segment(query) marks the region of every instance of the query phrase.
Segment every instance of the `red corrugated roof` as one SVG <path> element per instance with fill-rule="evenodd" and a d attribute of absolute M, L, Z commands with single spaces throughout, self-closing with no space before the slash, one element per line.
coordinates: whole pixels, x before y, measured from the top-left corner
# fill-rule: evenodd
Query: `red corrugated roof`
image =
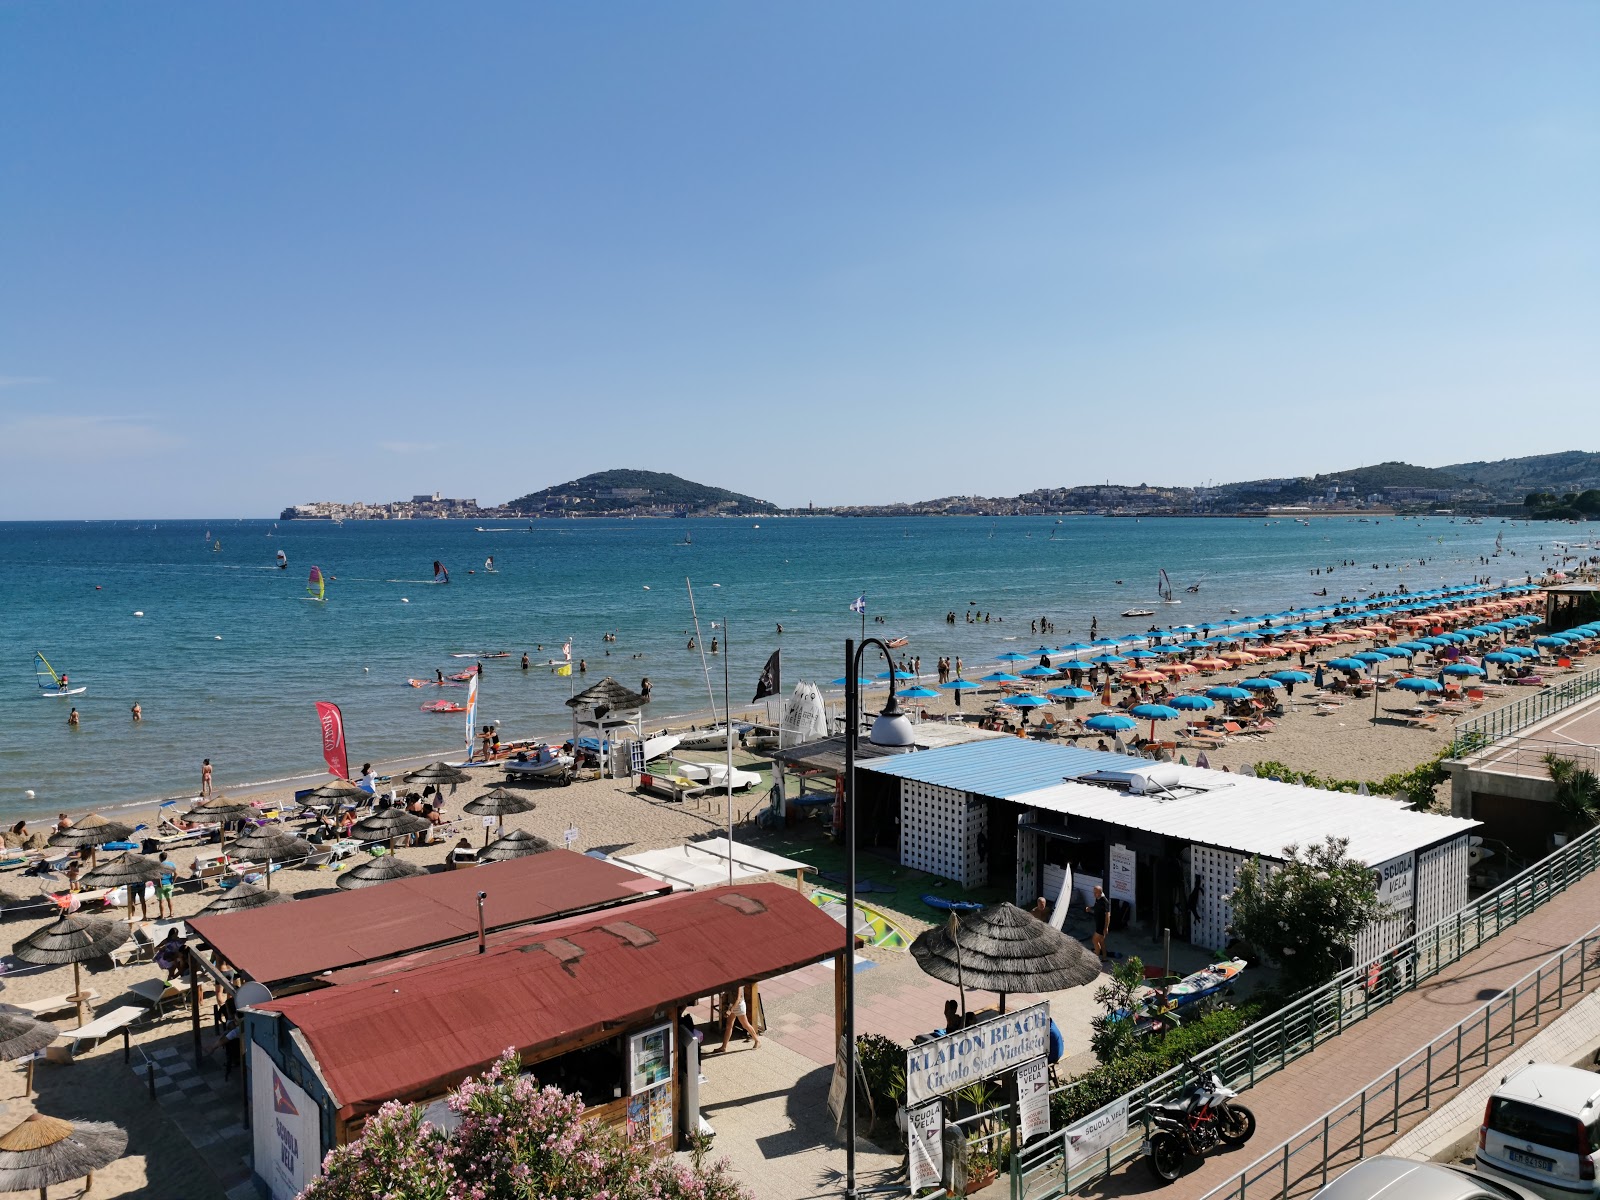
<path fill-rule="evenodd" d="M 484 955 L 457 946 L 424 965 L 370 972 L 369 977 L 264 1004 L 300 1028 L 343 1115 L 369 1111 L 386 1100 L 434 1096 L 492 1062 L 509 1046 L 523 1052 L 701 998 L 737 982 L 771 977 L 842 951 L 843 929 L 790 886 L 766 883 L 682 893 L 503 935 Z"/>
<path fill-rule="evenodd" d="M 564 914 L 624 903 L 669 890 L 662 882 L 578 853 L 561 850 L 506 861 L 393 881 L 379 886 L 311 898 L 286 904 L 191 919 L 189 925 L 225 958 L 252 979 L 269 985 L 477 936 L 477 892 L 486 890 L 486 927 L 492 929 L 525 924 Z"/>

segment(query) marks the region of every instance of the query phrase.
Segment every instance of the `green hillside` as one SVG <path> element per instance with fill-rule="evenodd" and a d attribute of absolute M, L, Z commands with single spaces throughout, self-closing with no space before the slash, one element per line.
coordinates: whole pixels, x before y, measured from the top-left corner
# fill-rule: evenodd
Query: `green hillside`
<path fill-rule="evenodd" d="M 671 474 L 633 469 L 615 469 L 599 472 L 534 492 L 508 502 L 507 507 L 519 513 L 623 514 L 670 510 L 694 512 L 763 513 L 775 511 L 774 504 L 724 489 L 696 483 Z"/>
<path fill-rule="evenodd" d="M 1543 491 L 1560 495 L 1570 492 L 1580 492 L 1600 487 L 1600 453 L 1576 451 L 1555 453 L 1489 462 L 1473 462 L 1446 466 L 1443 470 L 1510 499 L 1520 499 L 1529 491 Z"/>

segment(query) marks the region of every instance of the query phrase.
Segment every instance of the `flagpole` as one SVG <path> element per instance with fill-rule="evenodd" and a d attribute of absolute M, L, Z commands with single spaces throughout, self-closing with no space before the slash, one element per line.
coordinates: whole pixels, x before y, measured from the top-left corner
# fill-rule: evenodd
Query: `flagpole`
<path fill-rule="evenodd" d="M 726 615 L 723 622 L 724 696 L 724 711 L 728 718 L 726 722 L 726 738 L 725 777 L 728 868 L 728 882 L 731 887 L 734 882 L 733 841 L 733 731 L 731 717 L 731 700 L 729 680 L 731 651 L 731 639 Z"/>

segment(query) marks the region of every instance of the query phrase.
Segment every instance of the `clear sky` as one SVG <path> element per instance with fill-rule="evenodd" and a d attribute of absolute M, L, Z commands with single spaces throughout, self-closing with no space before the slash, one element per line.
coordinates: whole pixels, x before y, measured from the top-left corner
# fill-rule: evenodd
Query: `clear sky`
<path fill-rule="evenodd" d="M 1336 469 L 1396 458 L 1425 464 L 1600 447 L 1600 9 L 1592 0 L 1526 3 L 837 3 L 127 3 L 0 0 L 0 518 L 265 515 L 309 498 L 386 500 L 434 490 L 493 503 L 606 466 L 658 468 L 787 504 L 883 501 L 1100 481 L 1194 483 Z"/>

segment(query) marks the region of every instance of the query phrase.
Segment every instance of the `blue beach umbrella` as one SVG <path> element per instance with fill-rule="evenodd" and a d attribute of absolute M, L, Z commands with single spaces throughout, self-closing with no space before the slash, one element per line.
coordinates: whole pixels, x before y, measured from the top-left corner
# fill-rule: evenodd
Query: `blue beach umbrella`
<path fill-rule="evenodd" d="M 1182 716 L 1178 710 L 1163 704 L 1140 704 L 1129 710 L 1129 715 L 1141 719 L 1151 720 L 1150 740 L 1155 740 L 1155 725 L 1158 720 L 1168 720 L 1177 719 Z"/>
<path fill-rule="evenodd" d="M 1136 727 L 1137 723 L 1133 718 L 1122 714 L 1114 713 L 1100 713 L 1088 718 L 1084 723 L 1085 728 L 1098 732 L 1110 732 L 1114 733 Z"/>
<path fill-rule="evenodd" d="M 1282 683 L 1275 679 L 1265 677 L 1242 680 L 1239 686 L 1253 691 L 1273 691 L 1283 687 Z"/>
<path fill-rule="evenodd" d="M 1022 682 L 1019 676 L 1003 672 L 997 672 L 981 677 L 985 682 L 1000 683 L 1011 683 Z"/>
<path fill-rule="evenodd" d="M 1482 667 L 1468 663 L 1452 663 L 1443 668 L 1443 674 L 1457 676 L 1483 676 L 1487 673 Z"/>
<path fill-rule="evenodd" d="M 1020 709 L 1032 709 L 1047 706 L 1050 702 L 1047 698 L 1035 695 L 1021 695 L 1004 698 L 1001 703 Z"/>
<path fill-rule="evenodd" d="M 1057 652 L 1050 648 L 1042 645 L 1036 648 L 1031 652 L 1033 656 L 1049 655 Z"/>
<path fill-rule="evenodd" d="M 1202 651 L 1208 648 L 1208 642 L 1204 641 L 1188 641 L 1175 647 L 1178 651 L 1189 652 Z"/>
<path fill-rule="evenodd" d="M 1241 700 L 1250 698 L 1251 693 L 1243 688 L 1232 686 L 1220 686 L 1207 689 L 1204 695 L 1212 700 L 1225 701 Z"/>
<path fill-rule="evenodd" d="M 1483 655 L 1483 661 L 1499 664 L 1513 664 L 1521 661 L 1521 656 L 1508 651 L 1496 650 Z"/>
<path fill-rule="evenodd" d="M 1080 687 L 1065 686 L 1047 690 L 1046 694 L 1057 699 L 1072 701 L 1087 699 L 1092 699 L 1097 693 Z"/>
<path fill-rule="evenodd" d="M 1113 654 L 1101 654 L 1089 660 L 1091 663 L 1100 664 L 1109 664 L 1122 663 L 1128 661 L 1124 656 Z"/>
<path fill-rule="evenodd" d="M 958 679 L 953 681 L 940 685 L 944 690 L 954 690 L 959 691 L 979 689 L 980 684 L 963 679 Z"/>
<path fill-rule="evenodd" d="M 1442 685 L 1434 680 L 1419 676 L 1413 676 L 1399 679 L 1394 686 L 1403 690 L 1421 693 L 1428 692 L 1440 692 L 1444 690 Z"/>
<path fill-rule="evenodd" d="M 1283 683 L 1289 683 L 1304 684 L 1312 681 L 1312 676 L 1307 672 L 1296 670 L 1285 670 L 1272 673 L 1269 677 Z"/>
<path fill-rule="evenodd" d="M 1128 651 L 1124 657 L 1131 659 L 1150 659 L 1162 657 L 1159 653 L 1146 649 L 1141 648 Z"/>
<path fill-rule="evenodd" d="M 1008 651 L 997 656 L 997 661 L 1008 662 L 1028 661 L 1030 656 L 1012 651 Z"/>
<path fill-rule="evenodd" d="M 1209 710 L 1214 706 L 1212 701 L 1203 695 L 1183 694 L 1171 698 L 1168 702 L 1170 707 L 1183 711 L 1202 711 Z"/>
<path fill-rule="evenodd" d="M 847 685 L 849 681 L 847 677 L 840 677 L 831 681 L 830 686 L 843 686 Z M 857 686 L 864 687 L 871 686 L 873 681 L 867 678 L 858 678 L 856 681 Z"/>
<path fill-rule="evenodd" d="M 1566 645 L 1567 641 L 1564 637 L 1557 635 L 1545 635 L 1533 639 L 1535 645 L 1542 647 L 1553 648 Z"/>
<path fill-rule="evenodd" d="M 1055 653 L 1073 653 L 1085 651 L 1093 648 L 1087 644 L 1080 642 L 1073 642 L 1057 647 Z"/>
<path fill-rule="evenodd" d="M 1413 654 L 1429 652 L 1433 647 L 1420 641 L 1409 641 L 1411 642 L 1400 643 L 1396 648 L 1408 651 Z"/>
<path fill-rule="evenodd" d="M 897 697 L 901 699 L 938 699 L 938 692 L 926 687 L 920 686 L 898 692 Z"/>
<path fill-rule="evenodd" d="M 1110 638 L 1096 638 L 1091 643 L 1091 647 L 1096 646 L 1115 646 L 1120 644 L 1118 639 Z"/>
<path fill-rule="evenodd" d="M 1388 660 L 1392 656 L 1386 651 L 1373 649 L 1350 656 L 1354 659 L 1366 664 L 1377 664 Z"/>
<path fill-rule="evenodd" d="M 894 671 L 881 673 L 874 677 L 879 681 L 886 681 L 891 679 L 891 677 L 895 680 L 912 680 L 917 678 L 915 674 L 895 669 Z"/>
<path fill-rule="evenodd" d="M 1021 671 L 1018 673 L 1021 677 L 1028 678 L 1039 678 L 1054 677 L 1057 673 L 1056 669 L 1040 666 L 1036 666 Z"/>

